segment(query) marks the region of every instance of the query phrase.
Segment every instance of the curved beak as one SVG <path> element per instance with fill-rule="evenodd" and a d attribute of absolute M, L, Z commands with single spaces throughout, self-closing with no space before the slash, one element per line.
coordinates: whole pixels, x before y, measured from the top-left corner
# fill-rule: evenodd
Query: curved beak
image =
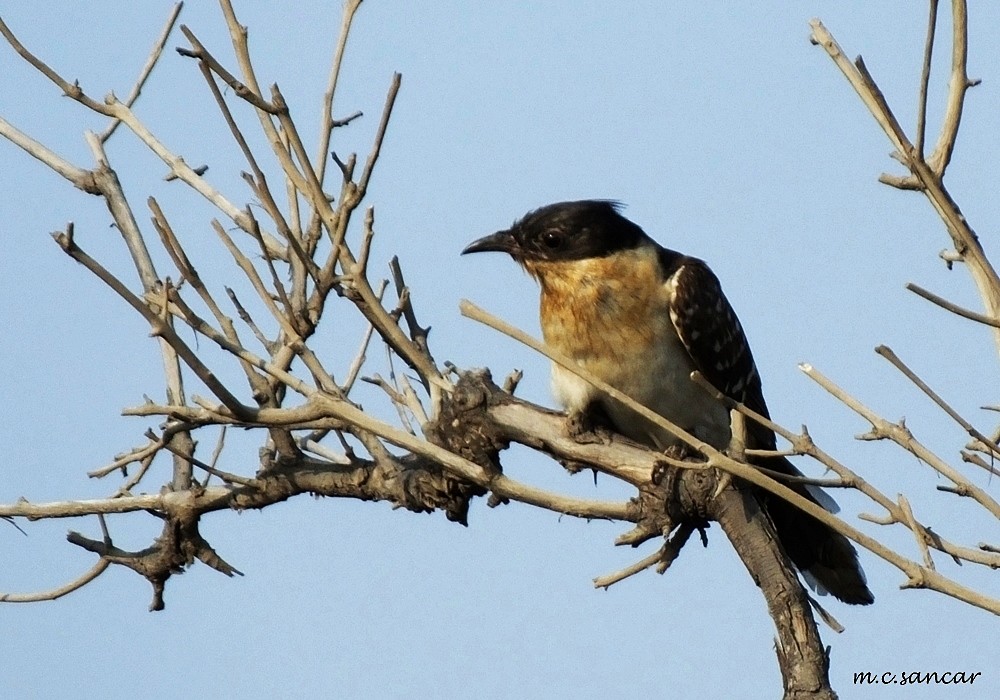
<path fill-rule="evenodd" d="M 503 230 L 481 238 L 469 244 L 462 250 L 462 254 L 481 252 L 505 252 L 509 254 L 514 254 L 519 248 L 518 244 L 516 240 L 509 230 Z"/>

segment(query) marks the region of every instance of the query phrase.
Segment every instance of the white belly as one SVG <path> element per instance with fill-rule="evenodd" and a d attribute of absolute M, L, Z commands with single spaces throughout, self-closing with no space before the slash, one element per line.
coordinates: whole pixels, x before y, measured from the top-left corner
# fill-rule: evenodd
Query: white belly
<path fill-rule="evenodd" d="M 653 352 L 630 352 L 620 348 L 613 363 L 603 358 L 579 358 L 578 363 L 601 379 L 682 428 L 720 449 L 727 447 L 730 436 L 729 412 L 690 379 L 690 374 L 695 368 L 674 334 L 670 332 L 662 334 Z M 557 400 L 569 411 L 578 411 L 598 399 L 620 433 L 638 442 L 661 449 L 680 442 L 667 431 L 651 423 L 619 403 L 604 396 L 584 380 L 558 365 L 552 364 L 552 389 Z"/>

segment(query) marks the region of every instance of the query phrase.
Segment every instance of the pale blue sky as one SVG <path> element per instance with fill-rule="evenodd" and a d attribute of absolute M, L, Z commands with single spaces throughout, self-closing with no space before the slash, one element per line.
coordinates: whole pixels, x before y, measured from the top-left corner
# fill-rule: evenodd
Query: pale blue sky
<path fill-rule="evenodd" d="M 997 527 L 968 504 L 933 489 L 943 481 L 898 448 L 852 440 L 867 426 L 802 376 L 795 364 L 808 360 L 891 420 L 904 416 L 916 435 L 955 464 L 964 436 L 871 349 L 885 342 L 986 433 L 992 429 L 997 357 L 989 333 L 931 307 L 902 289 L 911 280 L 973 308 L 979 304 L 964 269 L 948 272 L 936 256 L 949 239 L 923 197 L 887 189 L 875 177 L 893 166 L 888 143 L 829 59 L 808 41 L 808 19 L 821 17 L 852 57 L 861 52 L 907 130 L 913 127 L 926 7 L 914 2 L 678 3 L 368 2 L 358 14 L 343 72 L 336 116 L 363 110 L 366 117 L 336 134 L 336 151 L 367 153 L 393 70 L 403 73 L 403 85 L 371 191 L 378 235 L 372 269 L 399 255 L 437 359 L 492 368 L 496 377 L 523 367 L 522 395 L 551 406 L 546 363 L 523 348 L 458 316 L 457 301 L 465 296 L 537 334 L 534 283 L 501 256 L 457 257 L 464 244 L 547 202 L 586 197 L 621 199 L 628 215 L 664 245 L 707 259 L 717 272 L 750 337 L 775 419 L 793 428 L 805 423 L 819 443 L 892 496 L 905 491 L 922 521 L 959 543 L 998 542 Z M 467 529 L 433 516 L 392 511 L 387 505 L 301 498 L 260 512 L 214 514 L 202 524 L 207 539 L 246 576 L 231 581 L 199 564 L 167 584 L 165 612 L 148 613 L 149 585 L 132 572 L 115 569 L 84 590 L 54 603 L 0 606 L 0 688 L 7 697 L 485 697 L 777 697 L 780 683 L 764 601 L 716 527 L 707 550 L 692 544 L 664 577 L 645 572 L 603 593 L 590 581 L 646 554 L 611 545 L 624 526 L 581 522 L 518 505 L 491 510 L 476 502 Z M 127 258 L 100 201 L 73 189 L 5 141 L 0 146 L 0 363 L 5 369 L 0 444 L 6 446 L 0 502 L 105 496 L 117 486 L 84 475 L 137 443 L 150 422 L 118 417 L 122 408 L 162 394 L 159 359 L 144 322 L 59 251 L 47 234 L 74 219 L 79 243 L 131 281 Z M 1000 696 L 993 616 L 933 593 L 897 590 L 903 574 L 862 552 L 877 604 L 864 610 L 826 602 L 848 631 L 822 634 L 832 649 L 832 680 L 841 698 L 983 698 Z M 28 3 L 5 3 L 2 16 L 28 47 L 95 96 L 127 93 L 171 4 L 56 1 L 37 11 Z M 341 5 L 318 2 L 238 3 L 262 83 L 279 82 L 304 135 L 313 140 Z M 970 74 L 985 81 L 971 93 L 948 184 L 989 251 L 994 252 L 1000 215 L 989 163 L 997 163 L 1000 68 L 993 38 L 1000 7 L 976 2 L 971 18 Z M 194 164 L 209 163 L 212 181 L 241 204 L 250 197 L 238 174 L 244 167 L 193 62 L 170 50 L 137 108 L 160 138 Z M 83 167 L 93 165 L 81 131 L 104 125 L 1 47 L 0 114 Z M 224 283 L 234 275 L 206 221 L 215 214 L 178 184 L 163 184 L 164 169 L 123 130 L 112 140 L 110 155 L 143 221 L 145 197 L 154 192 L 193 253 Z M 92 566 L 93 557 L 64 542 L 67 528 L 99 537 L 96 520 L 24 523 L 28 538 L 0 522 L 0 591 L 19 592 L 56 586 Z M 607 479 L 571 478 L 542 456 L 519 450 L 506 456 L 507 471 L 531 483 L 593 497 L 623 496 Z M 983 671 L 975 686 L 852 687 L 854 671 Z M 189 1 L 180 20 L 229 62 L 229 40 L 215 2 Z M 837 493 L 845 515 L 867 532 L 917 558 L 912 536 L 856 520 L 864 500 Z M 110 518 L 116 544 L 141 549 L 159 530 L 150 517 Z M 318 335 L 316 349 L 335 367 L 355 349 L 357 324 L 337 313 L 350 339 Z M 936 558 L 940 571 L 997 596 L 996 574 Z M 220 467 L 249 474 L 255 465 L 253 437 L 234 436 Z M 933 94 L 940 99 L 945 73 L 936 72 Z M 374 351 L 371 372 L 385 370 L 381 353 Z"/>

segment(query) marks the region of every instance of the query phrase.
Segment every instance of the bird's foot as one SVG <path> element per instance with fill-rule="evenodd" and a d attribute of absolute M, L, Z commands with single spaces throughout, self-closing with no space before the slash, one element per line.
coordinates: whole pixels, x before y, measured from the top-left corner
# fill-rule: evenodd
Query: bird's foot
<path fill-rule="evenodd" d="M 669 479 L 676 477 L 676 469 L 665 461 L 658 461 L 652 472 L 651 478 L 654 485 L 661 485 L 665 477 Z M 686 461 L 696 454 L 686 444 L 677 444 L 667 447 L 663 452 L 664 456 L 672 460 L 681 461 Z M 668 493 L 671 489 L 673 484 L 668 481 Z"/>
<path fill-rule="evenodd" d="M 610 420 L 601 406 L 595 402 L 581 410 L 571 412 L 567 417 L 566 425 L 569 437 L 580 444 L 611 444 L 613 431 L 610 427 Z"/>

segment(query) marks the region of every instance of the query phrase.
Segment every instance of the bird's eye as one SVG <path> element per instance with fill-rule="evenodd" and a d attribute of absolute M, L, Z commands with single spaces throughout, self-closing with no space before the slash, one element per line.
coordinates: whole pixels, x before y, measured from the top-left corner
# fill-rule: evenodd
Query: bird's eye
<path fill-rule="evenodd" d="M 542 235 L 541 239 L 544 246 L 549 249 L 553 250 L 561 246 L 563 239 L 562 234 L 556 231 L 547 231 Z"/>

